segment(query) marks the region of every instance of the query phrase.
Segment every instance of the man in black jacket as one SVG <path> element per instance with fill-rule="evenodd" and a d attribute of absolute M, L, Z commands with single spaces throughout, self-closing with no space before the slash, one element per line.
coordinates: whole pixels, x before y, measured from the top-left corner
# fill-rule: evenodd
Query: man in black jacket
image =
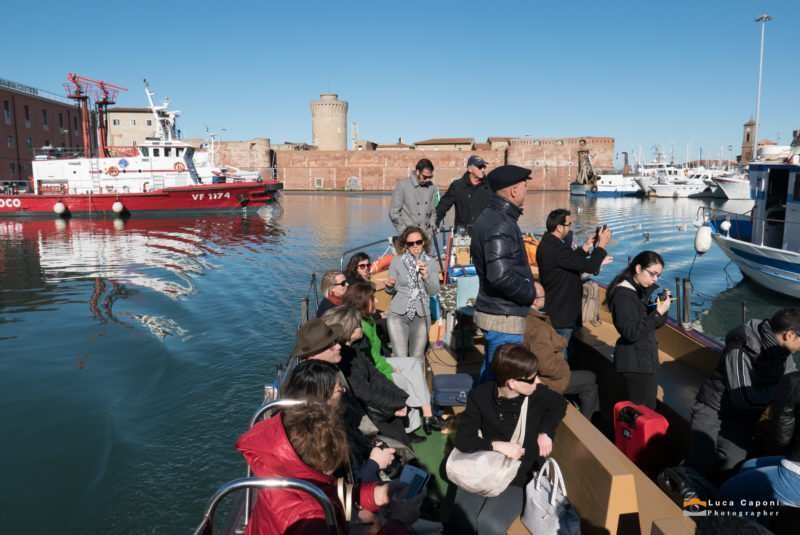
<path fill-rule="evenodd" d="M 474 323 L 484 332 L 485 346 L 485 356 L 480 379 L 481 383 L 493 379 L 491 364 L 495 349 L 501 344 L 522 342 L 526 319 L 536 296 L 531 272 L 517 220 L 521 214 L 531 170 L 513 165 L 506 165 L 494 169 L 487 177 L 488 184 L 495 193 L 473 226 L 471 246 L 471 254 L 479 279 L 479 290 L 475 305 Z"/>
<path fill-rule="evenodd" d="M 548 297 L 544 311 L 550 318 L 553 326 L 568 343 L 566 357 L 571 355 L 572 344 L 570 342 L 575 331 L 582 327 L 582 273 L 598 274 L 607 254 L 606 248 L 611 239 L 611 231 L 605 226 L 597 234 L 589 237 L 582 247 L 572 249 L 572 226 L 574 222 L 570 212 L 565 209 L 556 209 L 549 213 L 546 222 L 547 233 L 543 237 L 537 249 L 536 256 L 541 282 Z"/>
<path fill-rule="evenodd" d="M 774 399 L 776 388 L 784 374 L 797 371 L 797 364 L 790 354 L 800 350 L 800 309 L 791 308 L 779 310 L 768 320 L 751 320 L 728 333 L 723 351 L 716 370 L 701 386 L 691 411 L 692 444 L 686 463 L 709 477 L 716 476 L 718 469 L 723 477 L 748 455 L 756 425 L 764 410 Z"/>
<path fill-rule="evenodd" d="M 477 218 L 487 205 L 492 192 L 485 180 L 487 162 L 477 155 L 471 155 L 467 162 L 467 169 L 462 177 L 453 181 L 440 201 L 436 208 L 436 226 L 438 227 L 452 206 L 455 205 L 454 229 L 463 228 L 469 231 Z"/>

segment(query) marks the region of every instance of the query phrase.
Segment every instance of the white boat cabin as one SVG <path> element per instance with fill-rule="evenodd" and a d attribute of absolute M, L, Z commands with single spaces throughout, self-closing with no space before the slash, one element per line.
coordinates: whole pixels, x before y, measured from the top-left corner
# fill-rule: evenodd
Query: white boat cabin
<path fill-rule="evenodd" d="M 753 228 L 752 243 L 786 251 L 800 252 L 800 165 L 790 164 L 770 164 L 750 163 L 751 184 L 755 187 L 754 195 L 755 203 L 752 215 Z"/>
<path fill-rule="evenodd" d="M 38 194 L 58 193 L 65 194 L 99 194 L 148 192 L 165 188 L 194 185 L 202 182 L 193 163 L 194 148 L 180 141 L 153 139 L 144 144 L 132 147 L 111 147 L 112 156 L 87 158 L 77 151 L 48 147 L 38 150 L 33 163 L 34 192 Z"/>

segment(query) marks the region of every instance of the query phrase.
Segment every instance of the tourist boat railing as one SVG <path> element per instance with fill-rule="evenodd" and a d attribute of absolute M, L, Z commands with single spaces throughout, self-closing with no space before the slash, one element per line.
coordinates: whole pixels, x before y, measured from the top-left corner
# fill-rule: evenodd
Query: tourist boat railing
<path fill-rule="evenodd" d="M 346 257 L 354 253 L 368 249 L 376 246 L 382 244 L 389 243 L 389 244 L 383 254 L 384 254 L 393 248 L 391 242 L 392 244 L 392 238 L 390 237 L 360 245 L 350 249 L 344 251 L 340 257 L 339 262 L 339 269 L 340 271 L 344 269 L 344 262 Z"/>
<path fill-rule="evenodd" d="M 289 399 L 267 399 L 263 405 L 255 412 L 250 421 L 249 429 L 253 429 L 254 425 L 268 414 L 271 416 L 273 412 L 279 409 L 301 405 L 304 401 L 293 400 Z M 247 490 L 245 495 L 244 518 L 244 525 L 246 526 L 250 517 L 250 509 L 252 501 L 253 488 Z M 250 478 L 252 474 L 249 464 L 246 471 L 246 478 Z M 273 389 L 271 394 L 277 396 L 277 390 Z"/>
<path fill-rule="evenodd" d="M 227 483 L 218 489 L 210 500 L 202 521 L 195 531 L 193 535 L 213 535 L 213 521 L 215 512 L 222 499 L 229 494 L 238 490 L 245 489 L 248 496 L 255 489 L 269 489 L 273 490 L 288 489 L 298 490 L 309 494 L 319 503 L 323 510 L 328 533 L 333 535 L 337 534 L 337 527 L 336 518 L 333 507 L 327 495 L 316 486 L 306 481 L 292 478 L 252 478 L 248 477 L 235 480 Z M 247 524 L 249 510 L 245 509 L 245 527 Z"/>

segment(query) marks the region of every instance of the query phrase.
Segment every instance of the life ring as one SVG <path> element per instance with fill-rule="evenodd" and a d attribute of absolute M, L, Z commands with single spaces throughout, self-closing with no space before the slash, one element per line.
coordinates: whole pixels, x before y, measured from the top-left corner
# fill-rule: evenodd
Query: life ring
<path fill-rule="evenodd" d="M 186 167 L 183 163 L 179 162 L 176 162 L 174 166 L 175 171 L 179 172 L 183 172 L 186 171 Z"/>
<path fill-rule="evenodd" d="M 106 172 L 109 176 L 115 177 L 119 175 L 120 171 L 119 168 L 118 168 L 114 166 L 110 166 Z"/>
<path fill-rule="evenodd" d="M 370 272 L 373 274 L 378 273 L 387 269 L 391 263 L 393 256 L 394 255 L 388 254 L 382 256 L 373 262 L 370 267 Z"/>

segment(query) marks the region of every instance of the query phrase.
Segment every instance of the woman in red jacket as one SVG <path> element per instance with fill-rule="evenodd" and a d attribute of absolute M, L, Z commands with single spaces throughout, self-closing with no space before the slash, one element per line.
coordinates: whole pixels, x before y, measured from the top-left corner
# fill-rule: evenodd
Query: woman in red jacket
<path fill-rule="evenodd" d="M 243 454 L 256 477 L 277 477 L 302 479 L 319 487 L 329 498 L 335 509 L 339 534 L 348 533 L 344 510 L 337 496 L 335 470 L 348 461 L 348 446 L 343 424 L 336 411 L 331 411 L 329 406 L 321 403 L 308 402 L 300 407 L 287 409 L 282 413 L 260 422 L 239 438 L 235 447 Z M 256 505 L 246 531 L 247 535 L 315 535 L 326 532 L 323 509 L 313 497 L 302 491 L 282 490 L 260 491 Z M 357 498 L 359 507 L 374 514 L 381 506 L 390 505 L 389 486 L 385 484 L 362 483 Z M 400 509 L 392 509 L 391 516 L 399 519 L 388 521 L 379 532 L 384 535 L 407 533 L 402 520 L 413 521 L 413 518 L 401 518 Z"/>

